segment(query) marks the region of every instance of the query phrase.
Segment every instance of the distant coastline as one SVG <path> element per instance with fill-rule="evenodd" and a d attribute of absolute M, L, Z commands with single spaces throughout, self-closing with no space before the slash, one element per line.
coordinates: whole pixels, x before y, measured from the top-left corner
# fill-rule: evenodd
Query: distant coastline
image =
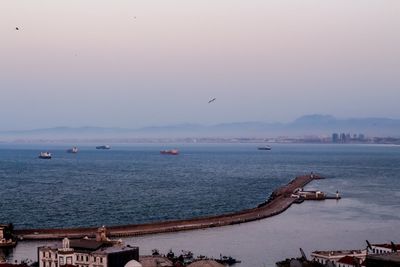
<path fill-rule="evenodd" d="M 395 143 L 400 141 L 400 119 L 380 118 L 361 118 L 339 119 L 329 115 L 320 115 L 306 115 L 288 123 L 254 122 L 236 122 L 207 125 L 187 123 L 137 128 L 103 127 L 57 127 L 27 130 L 0 131 L 0 141 L 13 142 L 20 142 L 41 141 L 45 142 L 56 141 L 69 141 L 89 142 L 93 141 L 136 142 L 170 142 L 209 142 L 258 142 L 262 141 L 275 142 L 293 142 L 326 143 L 334 139 L 333 133 L 337 134 L 337 140 L 346 140 L 345 143 Z"/>
<path fill-rule="evenodd" d="M 400 138 L 396 137 L 369 137 L 362 140 L 358 140 L 342 142 L 334 142 L 331 137 L 323 136 L 307 136 L 303 137 L 287 137 L 265 138 L 248 138 L 244 137 L 232 138 L 204 137 L 194 138 L 196 137 L 178 138 L 92 138 L 94 139 L 86 138 L 81 138 L 46 139 L 40 138 L 42 139 L 29 138 L 9 140 L 0 140 L 0 144 L 100 144 L 104 143 L 117 144 L 238 144 L 242 143 L 255 144 L 262 144 L 266 143 L 273 144 L 335 144 L 339 145 L 346 144 L 367 144 L 400 145 Z"/>

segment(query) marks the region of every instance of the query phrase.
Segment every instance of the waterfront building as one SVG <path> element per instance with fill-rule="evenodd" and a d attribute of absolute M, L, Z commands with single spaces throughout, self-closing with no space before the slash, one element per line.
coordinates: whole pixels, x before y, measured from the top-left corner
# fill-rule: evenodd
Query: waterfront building
<path fill-rule="evenodd" d="M 334 143 L 338 143 L 339 141 L 339 134 L 337 133 L 333 133 L 332 136 L 332 142 Z"/>
<path fill-rule="evenodd" d="M 333 263 L 336 267 L 338 267 L 338 261 L 347 256 L 354 258 L 358 260 L 358 264 L 361 264 L 365 259 L 367 254 L 367 250 L 343 250 L 339 251 L 315 251 L 311 253 L 311 259 L 322 264 L 326 264 L 329 262 Z"/>
<path fill-rule="evenodd" d="M 12 234 L 13 228 L 12 224 L 0 224 L 0 248 L 5 247 L 12 247 L 16 245 L 16 241 L 14 240 Z"/>
<path fill-rule="evenodd" d="M 340 136 L 340 140 L 342 143 L 346 143 L 346 134 L 345 133 L 341 133 Z"/>
<path fill-rule="evenodd" d="M 61 245 L 59 244 L 52 246 L 42 246 L 38 248 L 38 259 L 39 267 L 58 267 L 65 266 L 88 267 L 123 267 L 132 260 L 137 261 L 139 260 L 139 248 L 137 247 L 126 246 L 120 241 L 110 241 L 105 235 L 106 231 L 104 227 L 100 227 L 96 239 L 90 239 L 86 238 L 77 240 L 69 240 L 68 238 L 64 238 Z"/>
<path fill-rule="evenodd" d="M 383 254 L 395 252 L 400 251 L 400 244 L 371 244 L 371 247 L 368 247 L 368 253 L 373 254 Z"/>

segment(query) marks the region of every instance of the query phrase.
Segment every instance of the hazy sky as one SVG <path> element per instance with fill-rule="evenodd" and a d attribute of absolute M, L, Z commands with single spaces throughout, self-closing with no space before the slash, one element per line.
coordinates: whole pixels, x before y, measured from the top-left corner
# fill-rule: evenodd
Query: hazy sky
<path fill-rule="evenodd" d="M 290 121 L 301 115 L 317 113 L 330 114 L 340 117 L 382 116 L 400 119 L 400 0 L 304 0 L 298 1 L 238 0 L 115 0 L 0 0 L 0 130 L 24 129 L 59 126 L 114 126 L 134 128 L 152 125 L 161 125 L 186 122 L 208 124 L 243 121 Z M 218 98 L 213 104 L 206 104 L 211 97 Z"/>

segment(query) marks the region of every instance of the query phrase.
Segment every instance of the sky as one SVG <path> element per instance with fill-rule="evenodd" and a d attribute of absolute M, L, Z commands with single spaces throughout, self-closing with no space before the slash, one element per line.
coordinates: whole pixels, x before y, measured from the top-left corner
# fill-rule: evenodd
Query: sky
<path fill-rule="evenodd" d="M 1 0 L 0 6 L 0 130 L 17 130 L 64 126 L 92 126 L 137 128 L 147 126 L 186 123 L 210 124 L 247 121 L 288 122 L 306 114 L 330 114 L 341 118 L 356 117 L 381 117 L 400 118 L 400 0 L 304 0 L 300 1 L 278 0 L 274 1 L 264 0 L 141 0 L 84 0 Z M 215 97 L 216 101 L 208 105 L 208 100 Z"/>

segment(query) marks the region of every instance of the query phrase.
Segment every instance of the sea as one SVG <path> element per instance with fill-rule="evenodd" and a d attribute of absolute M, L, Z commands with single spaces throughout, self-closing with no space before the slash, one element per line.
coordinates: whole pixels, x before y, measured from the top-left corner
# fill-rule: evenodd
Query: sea
<path fill-rule="evenodd" d="M 280 215 L 258 221 L 225 227 L 127 238 L 122 239 L 125 243 L 139 247 L 141 255 L 151 254 L 152 248 L 166 254 L 171 248 L 177 255 L 183 250 L 191 250 L 194 254 L 217 258 L 221 255 L 231 256 L 242 261 L 237 266 L 261 267 L 274 266 L 276 261 L 300 256 L 299 248 L 303 248 L 307 255 L 316 250 L 360 249 L 366 247 L 365 239 L 373 243 L 400 242 L 400 146 L 393 145 L 301 144 L 270 144 L 273 150 L 267 151 L 256 150 L 260 144 L 249 143 L 241 144 L 112 144 L 111 150 L 95 150 L 96 144 L 25 144 L 3 143 L 0 148 L 0 223 L 12 222 L 16 228 L 55 228 L 131 224 L 189 218 L 221 214 L 254 207 L 265 201 L 274 189 L 289 182 L 296 176 L 313 172 L 322 175 L 327 179 L 313 181 L 306 188 L 320 190 L 332 194 L 339 190 L 341 200 L 309 201 L 293 206 Z M 57 241 L 23 241 L 14 249 L 0 252 L 11 262 L 27 259 L 36 260 L 38 246 L 55 243 Z M 159 150 L 176 148 L 181 151 L 178 156 L 160 154 Z M 54 157 L 49 160 L 38 159 L 40 151 L 51 151 Z M 65 153 L 74 145 L 80 149 L 78 154 Z"/>

